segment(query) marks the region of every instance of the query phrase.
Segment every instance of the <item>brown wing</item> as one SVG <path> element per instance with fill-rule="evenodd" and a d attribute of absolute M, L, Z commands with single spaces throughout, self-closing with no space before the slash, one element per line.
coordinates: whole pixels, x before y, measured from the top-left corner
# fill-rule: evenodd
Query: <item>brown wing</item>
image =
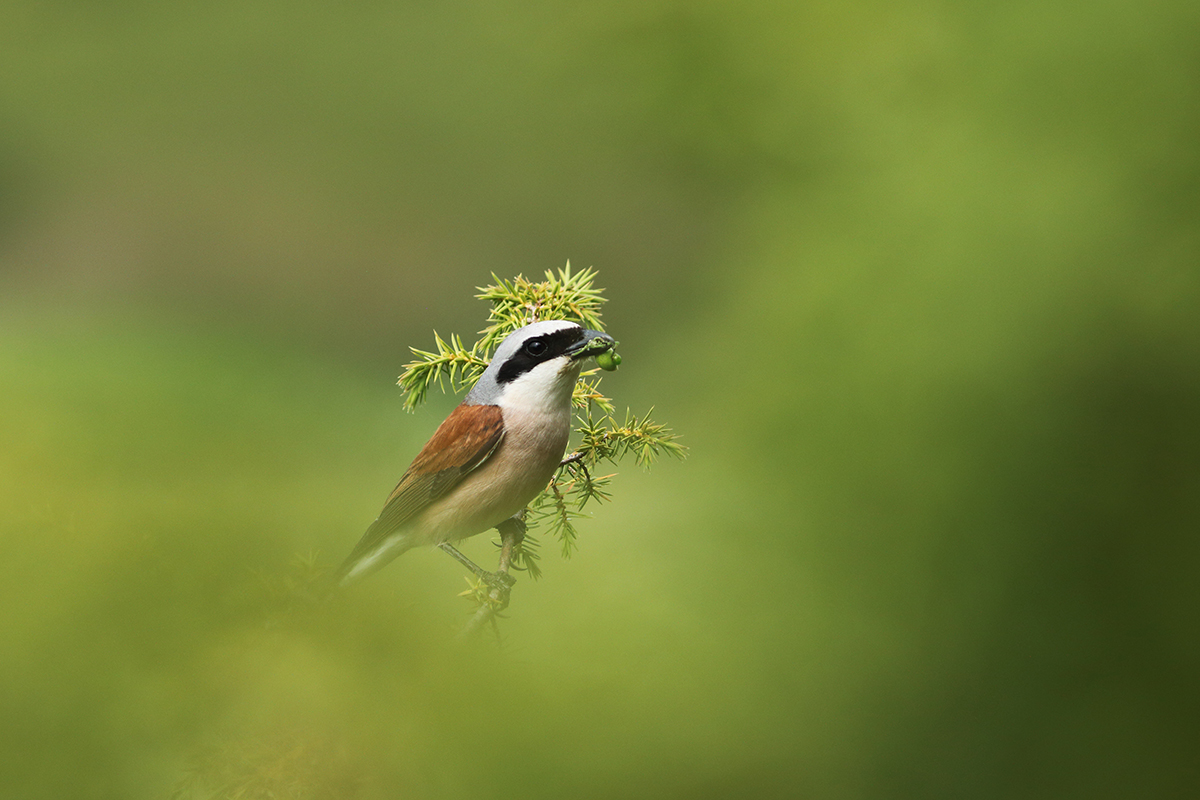
<path fill-rule="evenodd" d="M 346 561 L 344 568 L 348 568 L 371 551 L 428 505 L 458 484 L 466 475 L 479 466 L 493 453 L 503 437 L 503 420 L 500 407 L 492 405 L 459 405 L 444 421 L 414 460 L 387 500 L 378 518 L 367 530 Z"/>

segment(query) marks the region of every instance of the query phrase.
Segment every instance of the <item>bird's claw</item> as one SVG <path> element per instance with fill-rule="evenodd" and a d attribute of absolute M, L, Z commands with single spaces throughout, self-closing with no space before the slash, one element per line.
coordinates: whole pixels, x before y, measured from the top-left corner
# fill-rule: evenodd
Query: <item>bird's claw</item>
<path fill-rule="evenodd" d="M 491 588 L 499 591 L 508 592 L 516 582 L 516 578 L 507 572 L 489 572 L 481 576 L 484 582 Z"/>
<path fill-rule="evenodd" d="M 490 607 L 492 611 L 497 613 L 503 610 L 508 606 L 512 587 L 516 581 L 515 577 L 503 572 L 482 572 L 477 574 L 474 582 L 468 579 L 469 588 L 459 595 L 474 598 L 475 602 L 482 607 Z"/>

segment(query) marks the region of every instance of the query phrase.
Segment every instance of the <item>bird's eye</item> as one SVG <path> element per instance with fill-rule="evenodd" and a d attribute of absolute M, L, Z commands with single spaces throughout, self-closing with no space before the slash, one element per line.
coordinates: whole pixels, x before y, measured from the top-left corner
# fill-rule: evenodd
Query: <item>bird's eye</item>
<path fill-rule="evenodd" d="M 543 340 L 537 339 L 533 339 L 526 343 L 524 346 L 525 351 L 530 355 L 536 357 L 543 355 L 547 349 L 547 345 Z"/>

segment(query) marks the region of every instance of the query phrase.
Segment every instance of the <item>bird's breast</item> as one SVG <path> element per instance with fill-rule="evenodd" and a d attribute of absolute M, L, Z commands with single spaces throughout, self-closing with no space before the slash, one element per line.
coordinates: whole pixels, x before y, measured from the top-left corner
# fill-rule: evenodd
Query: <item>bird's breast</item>
<path fill-rule="evenodd" d="M 415 527 L 420 538 L 429 544 L 456 540 L 485 531 L 517 513 L 526 506 L 545 488 L 562 459 L 570 434 L 570 406 L 561 410 L 530 412 L 517 408 L 502 408 L 505 429 L 503 438 L 496 450 L 482 465 L 467 475 L 459 485 L 447 495 L 431 504 L 421 515 Z"/>

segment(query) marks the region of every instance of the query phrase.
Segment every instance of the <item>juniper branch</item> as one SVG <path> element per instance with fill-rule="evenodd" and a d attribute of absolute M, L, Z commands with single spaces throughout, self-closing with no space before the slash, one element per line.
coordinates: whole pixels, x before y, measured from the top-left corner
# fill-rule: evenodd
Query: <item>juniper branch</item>
<path fill-rule="evenodd" d="M 479 342 L 467 349 L 458 335 L 452 334 L 448 344 L 434 331 L 436 352 L 423 351 L 416 348 L 409 348 L 418 359 L 405 365 L 405 371 L 398 380 L 398 384 L 408 392 L 404 402 L 405 409 L 412 412 L 425 399 L 429 389 L 435 382 L 444 392 L 446 379 L 450 382 L 452 392 L 456 393 L 473 384 L 487 367 L 488 360 L 479 354 Z"/>

